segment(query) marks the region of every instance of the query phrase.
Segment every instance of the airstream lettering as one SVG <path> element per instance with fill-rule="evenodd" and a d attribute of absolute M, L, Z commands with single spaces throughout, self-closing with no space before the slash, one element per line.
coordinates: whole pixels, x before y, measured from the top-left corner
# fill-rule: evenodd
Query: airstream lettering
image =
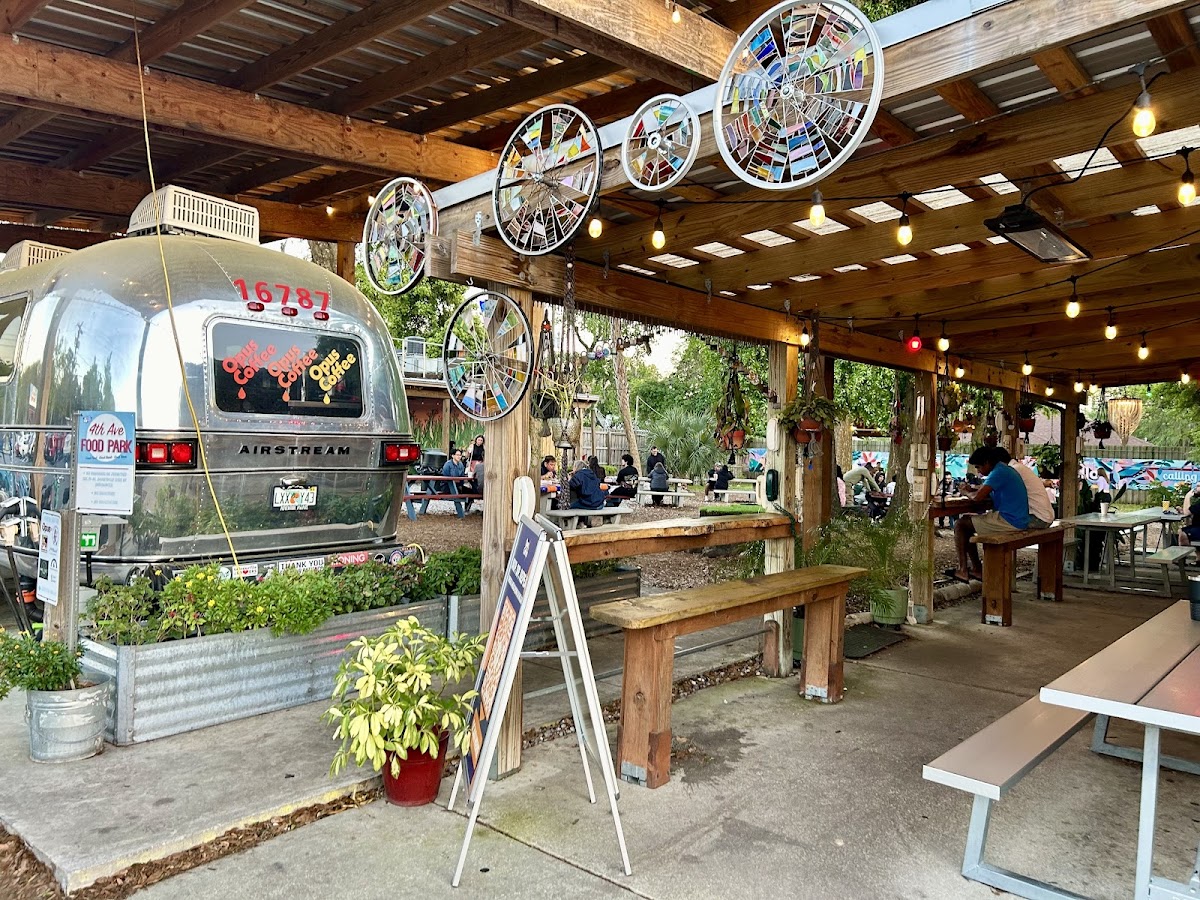
<path fill-rule="evenodd" d="M 314 565 L 327 557 L 388 559 L 397 545 L 404 472 L 415 457 L 401 375 L 383 318 L 352 285 L 313 264 L 258 245 L 245 233 L 234 239 L 199 236 L 206 226 L 178 220 L 161 240 L 170 285 L 165 279 L 157 236 L 120 238 L 26 267 L 0 272 L 0 541 L 12 545 L 22 574 L 35 572 L 38 512 L 69 505 L 70 428 L 79 409 L 129 409 L 136 414 L 135 500 L 131 517 L 87 527 L 99 533 L 91 571 L 123 579 L 149 565 L 219 560 L 230 566 L 229 540 L 237 551 L 239 572 Z M 230 534 L 226 537 L 207 485 L 205 465 Z M 260 282 L 271 295 L 271 305 L 254 294 Z"/>

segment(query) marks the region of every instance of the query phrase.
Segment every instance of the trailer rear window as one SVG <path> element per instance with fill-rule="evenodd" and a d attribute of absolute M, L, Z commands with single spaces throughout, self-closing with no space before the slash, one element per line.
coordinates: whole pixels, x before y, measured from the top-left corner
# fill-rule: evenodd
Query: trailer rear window
<path fill-rule="evenodd" d="M 0 384 L 8 383 L 15 370 L 18 339 L 28 298 L 23 298 L 0 303 Z"/>
<path fill-rule="evenodd" d="M 211 355 L 216 406 L 224 412 L 270 415 L 358 418 L 363 414 L 362 385 L 362 352 L 359 343 L 346 336 L 303 330 L 220 321 L 211 330 Z"/>

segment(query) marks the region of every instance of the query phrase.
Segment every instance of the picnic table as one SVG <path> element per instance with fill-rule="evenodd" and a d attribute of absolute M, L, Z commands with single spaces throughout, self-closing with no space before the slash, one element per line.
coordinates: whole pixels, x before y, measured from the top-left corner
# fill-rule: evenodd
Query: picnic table
<path fill-rule="evenodd" d="M 687 495 L 687 487 L 692 483 L 690 479 L 672 477 L 668 478 L 668 490 L 664 492 L 656 492 L 651 489 L 649 477 L 641 476 L 638 481 L 637 496 L 640 505 L 650 505 L 656 496 L 666 505 L 680 506 L 683 498 Z"/>
<path fill-rule="evenodd" d="M 1144 725 L 1141 778 L 1141 795 L 1134 891 L 1136 898 L 1188 898 L 1196 896 L 1197 878 L 1186 884 L 1152 876 L 1159 766 L 1196 772 L 1195 764 L 1160 756 L 1161 729 L 1200 735 L 1200 622 L 1191 621 L 1188 602 L 1181 600 L 1040 690 L 1042 703 L 1098 714 L 1094 749 L 1104 753 L 1107 744 L 1099 738 L 1112 717 Z M 1121 756 L 1137 759 L 1136 751 L 1127 750 Z"/>
<path fill-rule="evenodd" d="M 734 494 L 747 501 L 754 502 L 757 498 L 757 480 L 748 478 L 732 478 L 727 489 L 713 489 L 714 496 L 722 499 L 720 495 L 724 495 L 723 499 L 730 502 L 734 501 Z"/>
<path fill-rule="evenodd" d="M 1130 574 L 1136 579 L 1136 531 L 1142 529 L 1143 555 L 1147 555 L 1148 525 L 1162 521 L 1162 509 L 1151 508 L 1131 512 L 1119 513 L 1110 512 L 1106 515 L 1099 513 L 1092 513 L 1059 520 L 1060 524 L 1082 530 L 1084 537 L 1084 550 L 1083 585 L 1087 587 L 1089 580 L 1089 570 L 1091 532 L 1096 531 L 1103 534 L 1107 564 L 1108 586 L 1111 591 L 1116 589 L 1115 565 L 1116 561 L 1116 536 L 1127 530 L 1130 534 Z"/>
<path fill-rule="evenodd" d="M 944 498 L 938 494 L 929 505 L 928 518 L 933 519 L 962 515 L 973 511 L 974 501 L 967 497 L 954 496 L 948 495 Z"/>
<path fill-rule="evenodd" d="M 468 505 L 475 500 L 482 500 L 482 493 L 464 492 L 461 488 L 465 482 L 474 482 L 472 478 L 465 476 L 447 476 L 439 474 L 420 475 L 411 472 L 406 475 L 404 497 L 404 501 L 408 518 L 415 521 L 417 514 L 425 514 L 431 500 L 446 500 L 454 503 L 457 517 L 465 518 L 464 503 Z M 443 481 L 451 487 L 451 491 L 447 493 L 439 491 L 439 485 Z M 414 501 L 420 501 L 419 511 L 414 508 Z"/>

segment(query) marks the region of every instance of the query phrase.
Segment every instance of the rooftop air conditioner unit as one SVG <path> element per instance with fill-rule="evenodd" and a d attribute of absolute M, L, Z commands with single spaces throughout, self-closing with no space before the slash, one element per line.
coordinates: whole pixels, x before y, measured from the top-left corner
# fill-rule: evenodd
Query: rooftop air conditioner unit
<path fill-rule="evenodd" d="M 22 240 L 11 246 L 0 263 L 0 271 L 6 271 L 19 269 L 45 262 L 65 255 L 74 252 L 72 249 L 30 240 Z"/>
<path fill-rule="evenodd" d="M 405 338 L 403 344 L 403 354 L 408 357 L 424 358 L 426 351 L 426 342 L 424 338 L 411 336 Z"/>
<path fill-rule="evenodd" d="M 131 216 L 128 232 L 130 236 L 155 233 L 157 218 L 161 211 L 163 229 L 165 233 L 202 235 L 229 239 L 252 244 L 259 244 L 259 214 L 256 208 L 171 185 L 167 185 L 143 199 Z"/>

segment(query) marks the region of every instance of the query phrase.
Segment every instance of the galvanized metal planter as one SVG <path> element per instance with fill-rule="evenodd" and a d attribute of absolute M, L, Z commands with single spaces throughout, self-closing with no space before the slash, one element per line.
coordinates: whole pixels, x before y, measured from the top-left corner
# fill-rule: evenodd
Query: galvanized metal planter
<path fill-rule="evenodd" d="M 108 676 L 114 683 L 106 733 L 107 741 L 120 745 L 141 742 L 328 698 L 345 646 L 357 636 L 380 633 L 400 618 L 414 615 L 427 627 L 442 631 L 446 623 L 446 603 L 440 600 L 336 616 L 308 635 L 274 636 L 269 628 L 137 646 L 120 646 L 88 640 L 82 641 L 85 671 Z"/>

